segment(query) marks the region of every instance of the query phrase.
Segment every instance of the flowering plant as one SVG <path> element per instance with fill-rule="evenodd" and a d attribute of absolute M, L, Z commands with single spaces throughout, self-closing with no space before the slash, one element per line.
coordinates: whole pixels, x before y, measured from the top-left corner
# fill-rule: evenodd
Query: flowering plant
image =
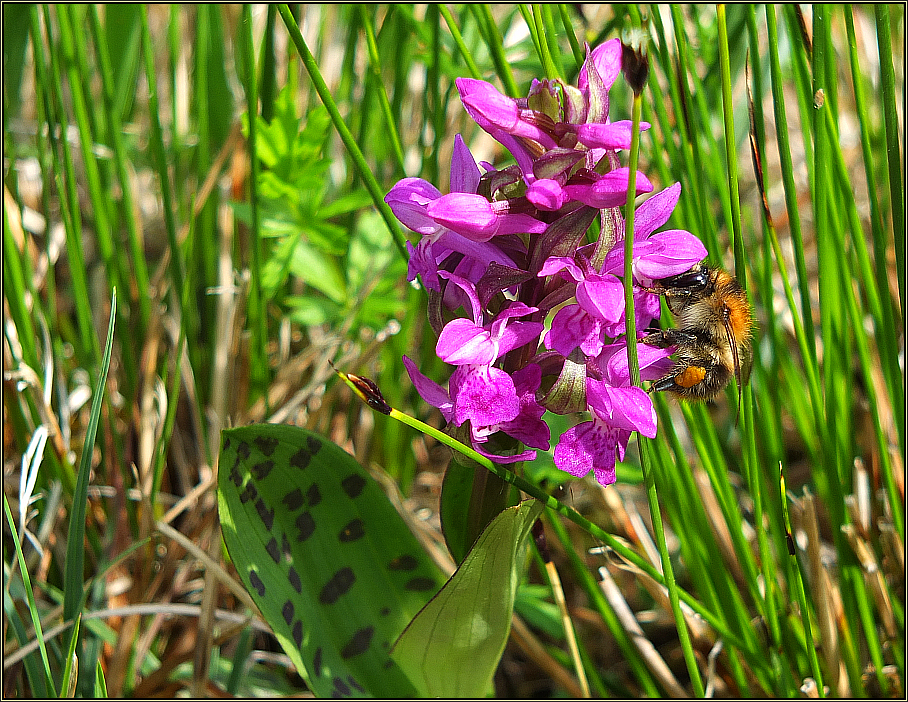
<path fill-rule="evenodd" d="M 455 81 L 464 107 L 474 121 L 507 149 L 517 163 L 499 170 L 487 162 L 478 165 L 459 134 L 455 138 L 448 195 L 418 177 L 399 181 L 384 198 L 401 223 L 422 236 L 415 245 L 408 243 L 410 281 L 419 276 L 429 293 L 429 318 L 438 336 L 437 356 L 454 367 L 446 389 L 424 376 L 406 355 L 404 364 L 419 394 L 457 427 L 466 427 L 474 449 L 496 462 L 507 463 L 533 459 L 536 449 L 549 450 L 551 438 L 542 414 L 588 411 L 592 417 L 562 434 L 554 451 L 555 466 L 579 478 L 592 471 L 603 486 L 615 482 L 615 459 L 622 459 L 632 431 L 654 438 L 658 422 L 649 394 L 631 384 L 625 336 L 623 286 L 625 225 L 618 206 L 626 202 L 630 170 L 620 165 L 618 151 L 631 147 L 632 122 L 609 120 L 609 92 L 621 71 L 622 45 L 616 38 L 588 52 L 575 87 L 556 80 L 534 80 L 527 98 L 511 99 L 485 81 L 463 78 Z M 644 330 L 660 313 L 658 296 L 646 290 L 653 281 L 687 271 L 707 255 L 701 241 L 685 230 L 656 231 L 667 222 L 678 200 L 681 184 L 675 184 L 646 200 L 634 210 L 635 328 Z M 672 350 L 643 346 L 639 358 L 642 380 L 655 380 L 667 371 Z M 489 439 L 501 431 L 517 447 L 509 456 L 488 451 Z M 637 172 L 635 196 L 652 192 L 654 187 L 643 173 Z M 598 214 L 601 236 L 587 243 L 586 231 Z"/>

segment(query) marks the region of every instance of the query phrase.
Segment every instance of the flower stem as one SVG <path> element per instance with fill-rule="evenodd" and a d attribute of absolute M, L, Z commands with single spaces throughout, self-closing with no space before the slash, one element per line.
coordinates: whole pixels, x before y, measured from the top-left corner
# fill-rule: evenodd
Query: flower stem
<path fill-rule="evenodd" d="M 472 459 L 498 477 L 539 501 L 546 507 L 560 514 L 603 543 L 629 564 L 662 585 L 668 587 L 667 579 L 650 563 L 620 540 L 533 484 L 509 470 L 494 463 L 486 457 L 441 431 L 388 405 L 375 384 L 370 380 L 342 372 L 335 368 L 336 372 L 361 400 L 377 411 L 432 437 L 450 448 Z M 672 578 L 672 585 L 669 589 L 676 601 L 679 597 L 708 622 L 728 643 L 755 656 L 746 643 L 727 627 L 723 621 L 687 592 L 677 587 Z M 680 608 L 675 616 L 680 618 Z"/>
<path fill-rule="evenodd" d="M 647 456 L 647 444 L 638 432 L 638 449 L 653 526 L 654 538 L 659 550 L 665 582 L 683 653 L 696 697 L 704 697 L 704 691 L 686 622 L 680 606 L 679 590 L 676 583 L 665 537 L 654 473 Z M 629 176 L 625 222 L 624 290 L 625 294 L 625 316 L 628 357 L 632 385 L 640 387 L 640 379 L 637 346 L 636 322 L 634 309 L 632 269 L 633 257 L 635 200 L 637 167 L 639 155 L 640 126 L 642 107 L 642 85 L 635 85 L 632 114 L 631 145 L 629 161 Z M 645 44 L 641 52 L 645 61 Z"/>

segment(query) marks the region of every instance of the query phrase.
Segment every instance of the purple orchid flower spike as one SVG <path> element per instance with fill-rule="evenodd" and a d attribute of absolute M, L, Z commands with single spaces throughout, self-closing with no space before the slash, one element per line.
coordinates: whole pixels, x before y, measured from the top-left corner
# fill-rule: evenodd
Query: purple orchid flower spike
<path fill-rule="evenodd" d="M 385 198 L 399 220 L 422 237 L 409 247 L 409 280 L 421 275 L 424 285 L 443 294 L 430 297 L 430 319 L 438 335 L 436 354 L 454 368 L 445 389 L 422 375 L 407 356 L 403 362 L 421 397 L 441 411 L 446 421 L 458 427 L 467 424 L 474 449 L 500 463 L 524 460 L 549 447 L 550 435 L 543 417 L 545 410 L 564 413 L 587 409 L 592 417 L 562 434 L 554 453 L 556 466 L 578 477 L 592 471 L 603 486 L 615 481 L 615 461 L 622 459 L 631 434 L 656 435 L 656 417 L 649 394 L 631 384 L 627 361 L 622 277 L 624 273 L 624 221 L 611 209 L 626 204 L 629 170 L 621 164 L 618 152 L 631 146 L 633 126 L 628 120 L 609 121 L 609 93 L 622 71 L 622 44 L 616 39 L 589 49 L 575 87 L 556 79 L 534 80 L 526 98 L 512 99 L 485 81 L 458 77 L 456 85 L 464 107 L 477 124 L 510 152 L 516 163 L 500 170 L 485 162 L 483 175 L 460 136 L 455 137 L 450 193 L 444 194 L 423 179 L 407 178 L 395 185 Z M 706 257 L 705 248 L 691 233 L 678 229 L 658 231 L 668 221 L 681 193 L 678 183 L 649 198 L 636 209 L 632 268 L 637 329 L 644 329 L 660 314 L 659 296 L 646 291 L 654 281 L 684 272 Z M 644 345 L 637 348 L 642 379 L 659 379 L 672 367 L 669 350 Z M 598 209 L 608 221 L 609 242 L 617 242 L 606 254 L 603 241 L 583 246 L 587 229 Z M 513 457 L 488 454 L 491 437 L 501 431 L 527 448 Z M 653 184 L 638 171 L 635 196 L 653 192 Z M 542 374 L 558 379 L 541 393 Z M 543 342 L 548 351 L 537 348 L 549 319 Z M 448 318 L 441 306 L 455 313 Z"/>

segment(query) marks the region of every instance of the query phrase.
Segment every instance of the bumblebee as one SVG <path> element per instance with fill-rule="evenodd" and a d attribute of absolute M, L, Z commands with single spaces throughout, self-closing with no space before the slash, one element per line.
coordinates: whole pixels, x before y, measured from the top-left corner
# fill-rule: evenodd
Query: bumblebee
<path fill-rule="evenodd" d="M 677 326 L 649 334 L 640 341 L 658 348 L 675 347 L 675 364 L 668 374 L 651 384 L 649 391 L 665 391 L 685 400 L 713 400 L 734 376 L 738 384 L 739 400 L 743 382 L 748 374 L 751 360 L 751 342 L 754 324 L 753 316 L 747 296 L 735 277 L 723 270 L 701 263 L 684 273 L 655 281 L 646 291 L 664 296 L 671 312 L 675 315 Z"/>

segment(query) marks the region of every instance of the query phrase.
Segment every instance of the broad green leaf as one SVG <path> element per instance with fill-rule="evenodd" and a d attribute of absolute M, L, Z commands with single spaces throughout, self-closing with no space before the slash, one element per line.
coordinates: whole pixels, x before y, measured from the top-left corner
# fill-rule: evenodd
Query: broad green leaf
<path fill-rule="evenodd" d="M 318 297 L 314 295 L 303 295 L 299 296 L 288 296 L 284 301 L 288 309 L 287 315 L 289 319 L 305 326 L 311 326 L 323 324 L 335 320 L 341 315 L 340 308 L 336 303 L 324 297 Z"/>
<path fill-rule="evenodd" d="M 516 589 L 522 575 L 526 551 L 526 538 L 533 523 L 542 511 L 542 504 L 535 500 L 527 500 L 500 513 L 483 533 L 454 575 L 407 628 L 395 644 L 391 655 L 415 684 L 425 688 L 430 697 L 481 697 L 486 695 L 509 634 Z"/>
<path fill-rule="evenodd" d="M 455 562 L 459 564 L 463 562 L 472 544 L 467 542 L 467 520 L 474 470 L 455 460 L 451 460 L 445 473 L 442 485 L 440 504 L 440 514 L 442 529 L 446 544 Z"/>
<path fill-rule="evenodd" d="M 224 431 L 219 466 L 219 510 L 224 541 L 242 581 L 285 650 L 317 696 L 411 697 L 422 693 L 389 656 L 391 644 L 444 580 L 377 483 L 351 456 L 326 439 L 302 428 L 280 425 L 254 425 Z"/>
<path fill-rule="evenodd" d="M 343 303 L 347 296 L 345 279 L 336 259 L 328 258 L 307 243 L 301 241 L 294 247 L 290 263 L 290 271 L 309 285 L 323 293 L 331 299 L 338 303 Z"/>

